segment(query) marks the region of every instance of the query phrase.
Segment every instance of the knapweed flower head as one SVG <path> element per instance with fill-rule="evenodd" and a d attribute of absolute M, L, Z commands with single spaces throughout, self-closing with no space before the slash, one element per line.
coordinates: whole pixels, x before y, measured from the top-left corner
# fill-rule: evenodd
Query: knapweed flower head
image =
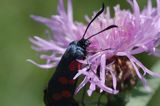
<path fill-rule="evenodd" d="M 128 86 L 135 86 L 137 80 L 140 79 L 147 90 L 148 90 L 147 80 L 143 77 L 148 74 L 154 77 L 160 77 L 160 73 L 155 73 L 151 71 L 142 64 L 139 60 L 134 57 L 134 55 L 139 54 L 145 52 L 151 55 L 160 56 L 160 52 L 157 48 L 160 44 L 160 0 L 157 0 L 157 7 L 153 9 L 151 0 L 149 0 L 147 5 L 141 12 L 138 4 L 136 0 L 128 0 L 128 2 L 132 8 L 132 12 L 129 10 L 122 10 L 119 5 L 115 6 L 114 9 L 115 14 L 114 17 L 111 17 L 109 8 L 107 7 L 105 12 L 102 13 L 92 24 L 89 28 L 87 32 L 86 37 L 90 36 L 112 24 L 116 25 L 119 27 L 104 32 L 90 39 L 91 44 L 87 49 L 88 54 L 85 60 L 77 60 L 82 63 L 83 63 L 85 67 L 78 71 L 78 72 L 74 78 L 81 76 L 85 76 L 83 80 L 76 89 L 76 93 L 88 83 L 90 84 L 88 91 L 89 96 L 98 88 L 100 89 L 100 92 L 104 91 L 108 93 L 115 94 L 124 89 Z M 46 60 L 46 64 L 38 64 L 32 61 L 31 62 L 38 66 L 42 68 L 52 68 L 56 66 L 60 60 L 67 47 L 70 42 L 81 39 L 86 27 L 87 26 L 79 22 L 73 22 L 72 4 L 72 0 L 68 0 L 68 6 L 67 11 L 65 10 L 63 0 L 59 0 L 58 11 L 58 15 L 54 15 L 49 19 L 38 16 L 32 16 L 33 19 L 46 25 L 50 28 L 52 34 L 50 38 L 46 40 L 36 36 L 30 39 L 33 44 L 33 49 L 37 51 L 42 53 L 47 52 L 51 53 L 50 55 L 44 54 L 40 55 L 40 58 Z M 90 18 L 86 17 L 87 22 L 90 22 Z"/>

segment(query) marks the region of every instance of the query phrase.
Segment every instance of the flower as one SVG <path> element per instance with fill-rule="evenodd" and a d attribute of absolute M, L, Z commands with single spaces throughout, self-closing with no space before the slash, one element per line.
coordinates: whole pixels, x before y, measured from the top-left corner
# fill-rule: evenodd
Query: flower
<path fill-rule="evenodd" d="M 123 86 L 135 86 L 137 80 L 140 79 L 147 90 L 150 90 L 146 80 L 144 76 L 148 74 L 154 77 L 160 77 L 160 73 L 155 73 L 151 71 L 142 64 L 139 60 L 134 57 L 134 55 L 139 54 L 145 52 L 155 56 L 160 56 L 160 52 L 157 48 L 160 44 L 160 1 L 157 0 L 157 8 L 153 8 L 152 5 L 151 0 L 148 0 L 147 8 L 144 8 L 141 12 L 138 4 L 136 0 L 127 0 L 130 5 L 131 5 L 133 12 L 129 10 L 121 10 L 119 5 L 114 7 L 115 15 L 114 17 L 111 17 L 109 7 L 106 8 L 106 12 L 102 13 L 92 24 L 87 32 L 86 36 L 90 37 L 89 36 L 99 31 L 112 24 L 116 25 L 119 27 L 108 31 L 106 31 L 90 39 L 91 45 L 87 49 L 88 54 L 86 60 L 77 60 L 80 62 L 87 65 L 87 66 L 78 71 L 74 79 L 82 75 L 84 76 L 84 80 L 80 83 L 76 90 L 76 94 L 85 84 L 90 83 L 90 86 L 88 90 L 88 95 L 91 95 L 98 87 L 100 90 L 100 92 L 104 91 L 108 93 L 115 94 L 119 91 L 123 91 L 123 89 L 128 88 Z M 72 1 L 68 0 L 68 6 L 67 13 L 64 8 L 63 0 L 59 0 L 58 11 L 58 15 L 53 16 L 49 19 L 37 16 L 32 16 L 33 19 L 46 25 L 51 29 L 52 35 L 50 39 L 46 40 L 36 36 L 30 39 L 33 44 L 33 49 L 39 52 L 50 52 L 52 55 L 41 55 L 40 57 L 45 60 L 46 60 L 46 64 L 42 65 L 36 63 L 30 60 L 34 64 L 42 68 L 51 68 L 56 66 L 64 52 L 70 42 L 76 40 L 80 40 L 85 30 L 86 26 L 78 22 L 73 22 L 72 9 Z M 90 18 L 86 17 L 86 19 L 89 23 Z"/>

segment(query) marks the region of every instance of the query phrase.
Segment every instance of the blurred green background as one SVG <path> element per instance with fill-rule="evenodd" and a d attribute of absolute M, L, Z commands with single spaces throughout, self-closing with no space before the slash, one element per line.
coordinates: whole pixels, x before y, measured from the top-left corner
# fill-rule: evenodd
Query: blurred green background
<path fill-rule="evenodd" d="M 44 31 L 46 30 L 46 27 L 32 20 L 30 17 L 32 14 L 46 17 L 50 17 L 51 15 L 56 14 L 57 4 L 58 0 L 0 0 L 0 55 L 1 59 L 0 64 L 0 106 L 43 106 L 43 90 L 47 84 L 47 82 L 50 78 L 51 74 L 53 73 L 53 69 L 50 71 L 45 71 L 31 64 L 25 60 L 29 58 L 34 60 L 39 61 L 38 54 L 31 49 L 31 44 L 28 39 L 30 37 L 34 35 L 39 35 L 45 37 Z M 94 10 L 98 10 L 101 6 L 102 2 L 111 7 L 113 12 L 113 5 L 120 4 L 122 8 L 130 8 L 126 1 L 124 0 L 73 0 L 74 16 L 74 20 L 86 23 L 85 22 L 84 15 L 88 15 L 91 16 Z M 157 92 L 153 92 L 153 98 L 151 94 L 147 100 L 143 102 L 149 106 L 159 106 L 160 102 L 159 100 L 160 96 L 160 87 L 158 90 L 160 83 L 159 78 L 151 81 L 155 87 L 156 91 Z M 157 63 L 159 59 L 142 55 L 138 57 L 150 68 L 154 66 L 153 70 L 160 70 L 160 62 Z M 145 5 L 147 0 L 139 1 L 142 8 Z M 153 0 L 154 4 L 155 6 L 155 0 Z M 143 99 L 145 97 L 139 97 Z M 136 106 L 142 106 L 141 104 Z M 134 103 L 134 97 L 133 102 Z"/>

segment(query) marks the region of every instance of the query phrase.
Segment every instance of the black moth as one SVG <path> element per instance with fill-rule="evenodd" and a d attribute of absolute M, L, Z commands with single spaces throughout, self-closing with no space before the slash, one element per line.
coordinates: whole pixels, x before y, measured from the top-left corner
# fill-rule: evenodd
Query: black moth
<path fill-rule="evenodd" d="M 70 43 L 60 61 L 57 67 L 55 72 L 51 78 L 48 84 L 48 86 L 44 91 L 44 101 L 46 105 L 47 106 L 78 106 L 78 103 L 74 100 L 73 96 L 75 91 L 77 79 L 75 80 L 73 80 L 73 78 L 81 67 L 81 63 L 77 62 L 76 59 L 80 59 L 83 60 L 86 58 L 87 52 L 86 50 L 87 48 L 90 44 L 89 39 L 96 35 L 97 35 L 102 32 L 112 28 L 117 27 L 116 25 L 112 25 L 102 30 L 97 33 L 92 35 L 86 39 L 84 38 L 87 31 L 92 22 L 104 11 L 104 4 L 103 4 L 101 9 L 90 22 L 87 27 L 84 33 L 82 38 L 78 41 L 74 41 Z"/>

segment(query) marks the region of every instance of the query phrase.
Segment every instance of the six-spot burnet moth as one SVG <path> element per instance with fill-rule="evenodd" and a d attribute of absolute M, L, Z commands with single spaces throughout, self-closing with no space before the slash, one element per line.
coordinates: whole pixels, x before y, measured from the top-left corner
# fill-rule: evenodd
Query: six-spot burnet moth
<path fill-rule="evenodd" d="M 48 86 L 44 91 L 44 101 L 46 105 L 47 106 L 78 106 L 78 103 L 74 100 L 73 96 L 75 91 L 77 79 L 75 81 L 73 78 L 77 73 L 79 69 L 81 69 L 82 64 L 77 61 L 77 59 L 82 60 L 83 60 L 86 58 L 87 52 L 87 48 L 90 44 L 90 43 L 89 39 L 109 29 L 117 27 L 116 25 L 112 25 L 107 27 L 100 31 L 92 35 L 87 38 L 85 38 L 86 33 L 88 29 L 91 24 L 104 10 L 104 5 L 103 3 L 102 8 L 94 17 L 89 23 L 81 39 L 80 40 L 71 42 L 67 48 L 58 65 L 55 72 L 51 78 L 48 84 Z"/>

